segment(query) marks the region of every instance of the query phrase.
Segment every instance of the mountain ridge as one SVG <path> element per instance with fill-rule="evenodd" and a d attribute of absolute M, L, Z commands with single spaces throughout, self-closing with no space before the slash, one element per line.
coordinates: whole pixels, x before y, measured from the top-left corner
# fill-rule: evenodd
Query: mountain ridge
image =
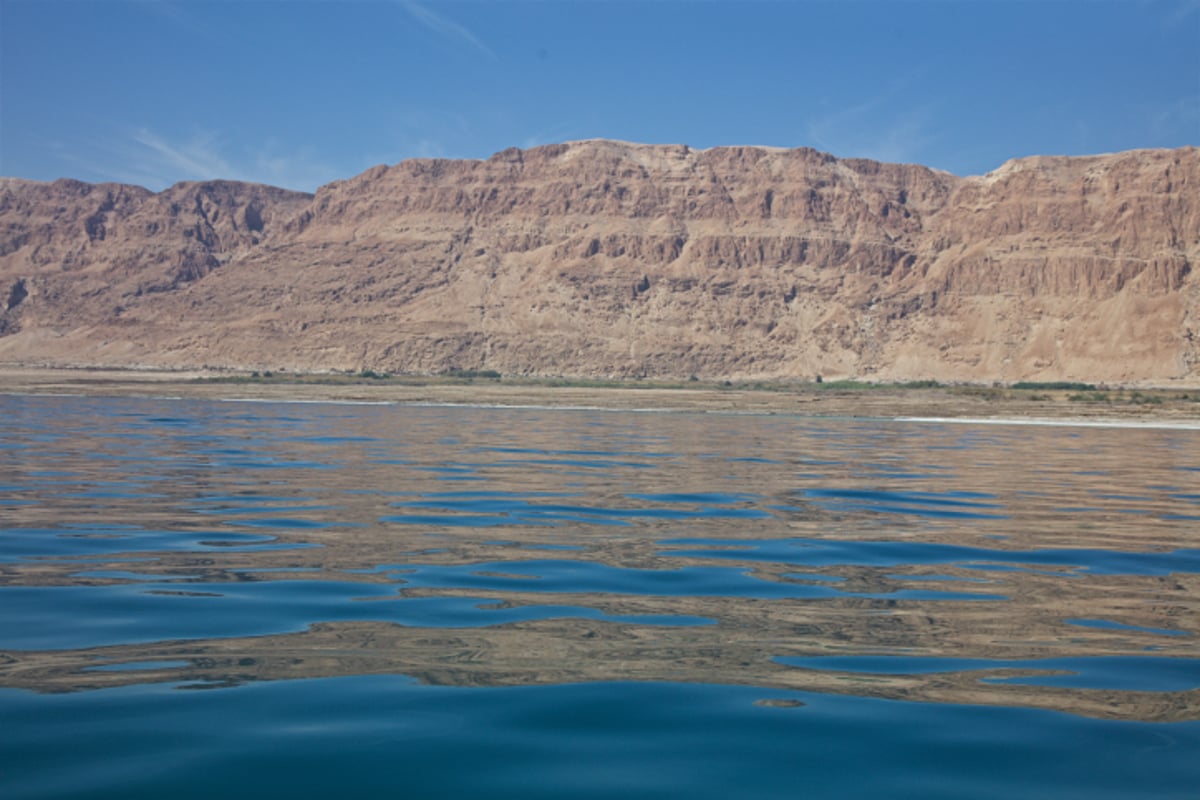
<path fill-rule="evenodd" d="M 232 181 L 182 182 L 157 193 L 127 185 L 0 179 L 0 363 L 414 372 L 491 368 L 506 374 L 631 378 L 811 379 L 815 376 L 966 381 L 1065 380 L 1190 384 L 1200 382 L 1200 285 L 1192 268 L 1200 254 L 1200 149 L 1140 150 L 1093 156 L 1035 156 L 1013 159 L 983 176 L 960 177 L 918 165 L 842 159 L 815 150 L 727 146 L 708 148 L 588 140 L 498 152 L 485 160 L 416 159 L 373 168 L 306 193 Z"/>

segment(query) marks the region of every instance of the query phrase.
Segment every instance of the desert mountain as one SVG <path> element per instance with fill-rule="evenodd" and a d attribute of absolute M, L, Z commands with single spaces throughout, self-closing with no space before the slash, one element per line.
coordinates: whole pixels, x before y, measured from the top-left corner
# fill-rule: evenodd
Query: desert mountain
<path fill-rule="evenodd" d="M 963 178 L 919 166 L 836 158 L 808 149 L 725 147 L 704 150 L 597 140 L 504 151 L 486 160 L 412 160 L 323 186 L 315 196 L 234 182 L 184 183 L 157 194 L 133 186 L 0 179 L 0 361 L 9 363 L 414 372 L 473 369 L 537 375 L 767 378 L 856 376 L 883 379 L 1132 381 L 1200 384 L 1200 280 L 1191 268 L 1200 258 L 1200 149 L 1147 150 L 1088 157 L 1037 157 L 1014 160 L 987 175 Z"/>

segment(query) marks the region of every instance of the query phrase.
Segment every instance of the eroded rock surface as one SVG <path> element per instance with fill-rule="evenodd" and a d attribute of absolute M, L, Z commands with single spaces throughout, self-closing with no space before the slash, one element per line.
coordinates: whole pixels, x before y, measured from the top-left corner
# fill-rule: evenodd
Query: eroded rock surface
<path fill-rule="evenodd" d="M 1192 271 L 1200 255 L 1200 149 L 1146 150 L 1091 157 L 1017 159 L 984 176 L 962 178 L 923 167 L 838 158 L 811 150 L 726 147 L 705 150 L 596 140 L 501 152 L 486 161 L 412 160 L 323 186 L 315 196 L 226 181 L 180 184 L 158 194 L 130 186 L 0 179 L 0 362 L 416 372 L 483 368 L 513 374 L 625 377 L 790 378 L 857 376 L 890 379 L 1200 382 L 1200 281 Z"/>

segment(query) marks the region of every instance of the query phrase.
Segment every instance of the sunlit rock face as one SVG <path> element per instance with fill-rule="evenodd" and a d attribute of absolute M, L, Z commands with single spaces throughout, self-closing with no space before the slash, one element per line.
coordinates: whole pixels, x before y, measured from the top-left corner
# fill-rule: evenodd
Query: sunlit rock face
<path fill-rule="evenodd" d="M 32 363 L 434 372 L 450 369 L 491 369 L 506 374 L 612 377 L 801 378 L 846 376 L 977 381 L 1052 380 L 1200 383 L 1200 283 L 1191 268 L 1200 256 L 1200 149 L 1148 150 L 1089 157 L 1035 157 L 1012 161 L 984 176 L 962 178 L 920 166 L 837 158 L 808 149 L 725 147 L 706 150 L 596 140 L 501 152 L 485 161 L 412 160 L 323 186 L 314 196 L 234 182 L 182 183 L 159 194 L 128 186 L 0 179 L 0 361 Z"/>

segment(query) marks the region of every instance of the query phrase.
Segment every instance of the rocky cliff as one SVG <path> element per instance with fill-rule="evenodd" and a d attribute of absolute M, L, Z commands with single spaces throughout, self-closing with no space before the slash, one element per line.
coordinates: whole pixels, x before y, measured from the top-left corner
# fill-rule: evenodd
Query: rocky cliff
<path fill-rule="evenodd" d="M 918 166 L 835 158 L 817 151 L 735 147 L 709 149 L 590 141 L 500 152 L 486 161 L 413 160 L 324 186 L 314 196 L 231 182 L 178 185 L 158 194 L 127 186 L 0 179 L 0 362 L 405 371 L 492 369 L 508 374 L 738 378 L 835 377 L 1200 383 L 1200 281 L 1191 269 L 1200 257 L 1200 148 L 1075 158 L 1037 157 L 1012 161 L 986 176 L 962 178 Z"/>

